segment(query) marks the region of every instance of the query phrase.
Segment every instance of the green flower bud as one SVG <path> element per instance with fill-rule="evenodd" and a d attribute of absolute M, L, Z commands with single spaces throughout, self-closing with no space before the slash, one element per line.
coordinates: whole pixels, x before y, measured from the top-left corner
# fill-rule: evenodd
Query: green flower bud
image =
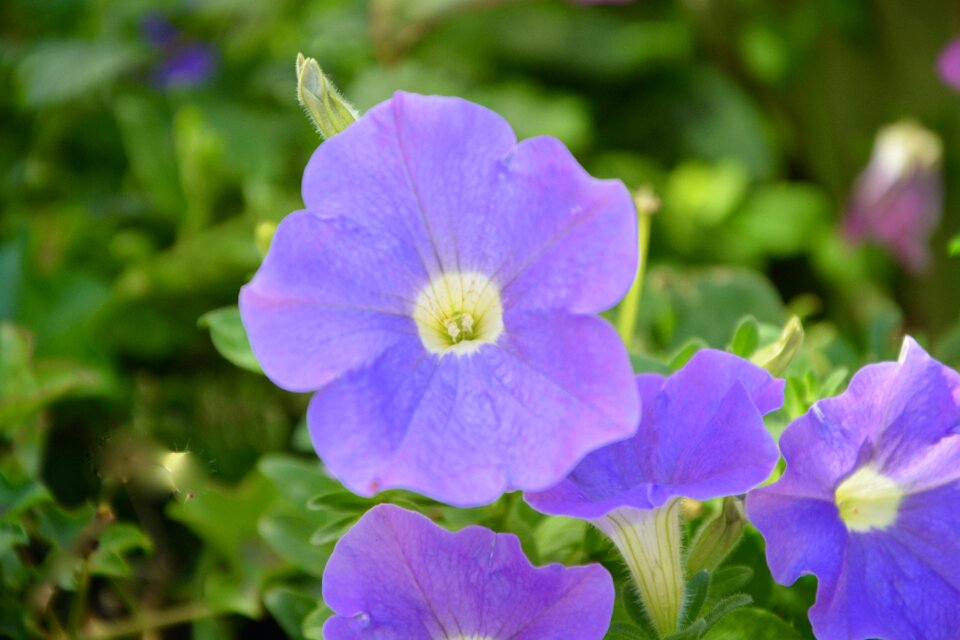
<path fill-rule="evenodd" d="M 328 77 L 323 73 L 315 59 L 305 58 L 301 52 L 297 58 L 296 66 L 298 83 L 297 88 L 298 100 L 322 138 L 327 139 L 343 131 L 359 118 L 359 112 L 346 101 Z"/>
<path fill-rule="evenodd" d="M 726 497 L 719 513 L 699 530 L 691 545 L 691 549 L 686 562 L 687 575 L 692 576 L 704 570 L 711 571 L 715 569 L 738 543 L 743 532 L 745 517 L 741 501 L 734 497 Z"/>
<path fill-rule="evenodd" d="M 782 375 L 798 352 L 803 343 L 804 337 L 804 331 L 801 321 L 797 316 L 793 316 L 787 322 L 778 340 L 756 351 L 750 359 L 753 363 L 766 369 L 774 376 Z"/>

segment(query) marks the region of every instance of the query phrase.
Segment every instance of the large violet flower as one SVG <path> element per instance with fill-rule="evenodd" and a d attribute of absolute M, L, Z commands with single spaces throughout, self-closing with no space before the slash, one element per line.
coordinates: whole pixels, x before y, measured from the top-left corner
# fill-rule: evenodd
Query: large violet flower
<path fill-rule="evenodd" d="M 314 446 L 333 473 L 352 490 L 366 496 L 389 486 L 411 489 L 455 505 L 489 503 L 507 489 L 542 489 L 556 483 L 589 451 L 634 433 L 639 404 L 626 351 L 610 324 L 592 314 L 613 305 L 629 287 L 637 266 L 636 218 L 630 196 L 621 182 L 591 179 L 558 140 L 542 136 L 517 143 L 509 125 L 495 113 L 460 99 L 398 93 L 318 148 L 304 172 L 303 194 L 307 209 L 282 220 L 262 267 L 240 295 L 240 309 L 253 349 L 269 378 L 293 391 L 316 391 L 307 415 Z"/>
<path fill-rule="evenodd" d="M 903 121 L 881 129 L 877 136 L 870 162 L 857 179 L 845 219 L 845 233 L 852 242 L 870 239 L 885 247 L 905 268 L 915 272 L 923 271 L 929 265 L 929 240 L 939 223 L 942 215 L 943 183 L 940 166 L 943 144 L 935 134 L 912 121 Z"/>
<path fill-rule="evenodd" d="M 869 365 L 856 374 L 844 394 L 817 402 L 809 412 L 791 424 L 780 439 L 787 466 L 780 481 L 750 493 L 747 502 L 748 515 L 767 540 L 767 559 L 775 580 L 788 585 L 804 574 L 814 573 L 819 579 L 817 601 L 809 613 L 815 634 L 820 640 L 878 638 L 905 640 L 948 640 L 956 638 L 960 623 L 960 412 L 960 375 L 929 357 L 912 339 L 906 338 L 899 361 Z"/>
<path fill-rule="evenodd" d="M 535 569 L 525 556 L 515 535 L 499 534 L 475 525 L 455 533 L 447 532 L 422 515 L 385 504 L 373 508 L 338 542 L 322 576 L 324 602 L 337 614 L 324 624 L 324 637 L 330 640 L 376 639 L 381 640 L 491 640 L 507 638 L 515 640 L 600 640 L 608 628 L 613 608 L 614 593 L 611 575 L 601 566 L 566 567 L 556 564 Z"/>
<path fill-rule="evenodd" d="M 655 627 L 664 635 L 675 632 L 683 600 L 684 576 L 681 565 L 678 499 L 684 497 L 704 500 L 746 492 L 767 478 L 779 458 L 775 443 L 764 427 L 763 415 L 782 405 L 784 384 L 762 369 L 731 354 L 710 350 L 699 351 L 685 367 L 668 378 L 647 373 L 636 377 L 643 410 L 639 428 L 633 438 L 605 447 L 588 455 L 560 484 L 544 492 L 526 494 L 527 502 L 542 512 L 589 519 L 612 539 L 625 558 Z"/>
<path fill-rule="evenodd" d="M 960 91 L 960 37 L 953 39 L 944 49 L 939 56 L 937 63 L 938 69 L 942 79 L 948 85 L 954 89 Z"/>

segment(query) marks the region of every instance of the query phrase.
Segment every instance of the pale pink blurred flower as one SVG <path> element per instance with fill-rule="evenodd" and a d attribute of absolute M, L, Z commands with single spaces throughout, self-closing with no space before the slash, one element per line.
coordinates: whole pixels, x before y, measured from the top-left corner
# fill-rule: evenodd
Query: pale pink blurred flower
<path fill-rule="evenodd" d="M 938 59 L 938 70 L 944 82 L 956 90 L 960 91 L 960 37 L 951 40 L 941 53 Z"/>
<path fill-rule="evenodd" d="M 929 241 L 942 216 L 943 187 L 941 171 L 942 143 L 937 135 L 913 121 L 905 120 L 883 128 L 878 132 L 870 161 L 858 177 L 847 209 L 844 227 L 847 238 L 852 242 L 871 240 L 883 246 L 908 270 L 918 272 L 925 270 L 930 262 Z"/>

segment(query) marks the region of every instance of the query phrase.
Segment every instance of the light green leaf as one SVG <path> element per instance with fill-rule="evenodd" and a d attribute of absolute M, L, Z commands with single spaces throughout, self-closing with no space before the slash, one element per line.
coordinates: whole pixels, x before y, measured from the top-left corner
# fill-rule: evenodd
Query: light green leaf
<path fill-rule="evenodd" d="M 232 363 L 251 372 L 262 373 L 262 369 L 252 351 L 244 328 L 242 324 L 238 307 L 233 306 L 217 309 L 204 314 L 198 321 L 199 326 L 209 328 L 213 343 L 218 352 L 226 359 Z"/>
<path fill-rule="evenodd" d="M 69 40 L 65 41 L 45 41 L 38 45 L 23 59 L 18 70 L 18 79 L 27 105 L 31 107 L 42 107 L 63 103 L 77 98 L 108 85 L 138 64 L 142 58 L 142 50 L 127 43 L 102 40 Z"/>
<path fill-rule="evenodd" d="M 791 626 L 773 614 L 757 608 L 748 608 L 735 611 L 725 616 L 709 629 L 702 640 L 799 640 L 801 635 Z"/>

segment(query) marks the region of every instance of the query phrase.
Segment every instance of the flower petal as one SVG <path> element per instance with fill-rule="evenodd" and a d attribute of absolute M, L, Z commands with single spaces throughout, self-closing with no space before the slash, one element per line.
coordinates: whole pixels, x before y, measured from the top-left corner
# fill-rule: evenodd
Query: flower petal
<path fill-rule="evenodd" d="M 816 636 L 822 640 L 854 640 L 875 637 L 909 640 L 953 640 L 960 625 L 960 592 L 948 583 L 943 568 L 923 562 L 893 537 L 881 532 L 852 535 L 847 546 L 844 574 L 829 597 L 822 597 L 818 590 L 818 600 L 810 611 L 810 618 Z"/>
<path fill-rule="evenodd" d="M 780 447 L 786 462 L 786 472 L 776 484 L 778 494 L 824 500 L 833 504 L 835 487 L 868 455 L 872 453 L 872 440 L 882 424 L 886 382 L 895 371 L 896 363 L 880 363 L 864 367 L 854 375 L 846 391 L 841 395 L 819 401 L 805 414 L 791 423 L 780 439 Z"/>
<path fill-rule="evenodd" d="M 557 308 L 579 313 L 594 312 L 610 307 L 622 297 L 634 278 L 638 258 L 636 216 L 630 195 L 620 181 L 592 179 L 557 139 L 536 138 L 517 143 L 508 123 L 492 111 L 457 98 L 400 93 L 370 111 L 360 121 L 322 145 L 313 156 L 304 174 L 303 197 L 309 209 L 323 215 L 343 215 L 381 233 L 401 238 L 413 245 L 419 263 L 427 273 L 477 271 L 500 284 L 505 306 L 520 304 L 528 308 Z"/>
<path fill-rule="evenodd" d="M 764 481 L 774 469 L 779 458 L 779 452 L 773 439 L 765 428 L 763 418 L 742 384 L 736 380 L 713 415 L 702 423 L 690 419 L 696 411 L 687 411 L 679 407 L 670 407 L 670 414 L 675 419 L 661 428 L 654 455 L 657 481 L 650 490 L 651 502 L 654 506 L 660 506 L 672 498 L 681 496 L 701 500 L 744 493 Z M 690 397 L 691 404 L 696 401 L 696 397 Z"/>
<path fill-rule="evenodd" d="M 413 262 L 408 249 L 390 237 L 376 236 L 344 219 L 324 219 L 305 211 L 291 214 L 281 222 L 274 236 L 269 253 L 253 280 L 241 290 L 240 301 L 241 316 L 253 350 L 267 375 L 279 386 L 295 391 L 309 391 L 320 387 L 338 375 L 369 362 L 406 335 L 417 335 L 411 316 L 418 272 L 407 270 Z"/>
<path fill-rule="evenodd" d="M 318 148 L 305 169 L 302 194 L 308 209 L 320 214 L 345 216 L 382 235 L 403 239 L 415 250 L 418 264 L 432 276 L 444 271 L 469 270 L 459 249 L 460 226 L 467 217 L 477 217 L 490 226 L 498 223 L 489 215 L 493 196 L 490 192 L 500 161 L 517 143 L 509 124 L 493 111 L 458 98 L 415 95 L 397 91 L 393 98 L 368 111 L 359 121 Z"/>
<path fill-rule="evenodd" d="M 558 308 L 578 313 L 593 313 L 612 307 L 625 293 L 636 276 L 638 253 L 636 212 L 631 198 L 621 181 L 595 179 L 585 172 L 562 143 L 553 138 L 539 137 L 522 141 L 502 163 L 497 183 L 490 192 L 494 222 L 479 216 L 465 221 L 461 252 L 478 260 L 477 269 L 488 272 L 492 269 L 501 285 L 505 306 L 518 306 L 528 309 Z"/>
<path fill-rule="evenodd" d="M 636 381 L 641 397 L 643 413 L 637 433 L 628 440 L 615 443 L 589 454 L 561 483 L 545 492 L 528 494 L 527 501 L 543 512 L 585 518 L 598 518 L 616 507 L 627 506 L 643 509 L 655 508 L 678 496 L 706 499 L 745 492 L 765 479 L 780 458 L 775 443 L 765 429 L 761 413 L 773 410 L 782 403 L 783 381 L 772 378 L 769 373 L 736 356 L 706 349 L 696 354 L 684 368 L 666 379 L 652 375 L 637 376 Z"/>
<path fill-rule="evenodd" d="M 405 488 L 460 506 L 488 503 L 510 488 L 539 490 L 558 482 L 587 452 L 630 435 L 637 426 L 638 402 L 627 360 L 615 332 L 605 321 L 592 317 L 530 314 L 510 319 L 500 343 L 464 357 L 428 355 L 416 341 L 400 343 L 369 367 L 338 379 L 317 393 L 310 405 L 308 420 L 315 448 L 334 474 L 354 491 L 366 496 L 384 488 Z"/>
<path fill-rule="evenodd" d="M 651 453 L 657 443 L 640 435 L 635 436 L 609 445 L 590 453 L 563 481 L 545 491 L 525 493 L 525 500 L 538 511 L 549 514 L 591 519 L 600 517 L 622 505 L 645 509 L 655 508 L 650 499 L 650 480 L 653 476 Z M 635 378 L 642 409 L 641 427 L 651 416 L 657 395 L 663 385 L 665 377 L 654 374 L 640 374 Z"/>
<path fill-rule="evenodd" d="M 831 584 L 838 578 L 841 567 L 841 560 L 847 537 L 847 532 L 833 503 L 778 493 L 779 483 L 751 491 L 746 498 L 746 509 L 750 520 L 766 540 L 766 556 L 772 575 L 779 584 L 791 584 L 804 574 L 812 573 L 817 575 L 822 585 Z"/>
<path fill-rule="evenodd" d="M 517 538 L 511 534 L 498 534 L 474 525 L 456 533 L 447 532 L 420 515 L 388 504 L 374 507 L 339 541 L 327 565 L 323 580 L 323 600 L 338 614 L 324 625 L 324 635 L 330 640 L 373 638 L 384 640 L 431 640 L 435 638 L 478 637 L 514 638 L 520 640 L 601 639 L 609 625 L 615 595 L 610 575 L 599 565 L 567 568 L 556 564 L 534 569 L 523 553 Z"/>
<path fill-rule="evenodd" d="M 919 454 L 956 431 L 960 423 L 960 399 L 956 396 L 960 388 L 960 375 L 933 359 L 911 338 L 907 337 L 895 370 L 887 381 L 884 397 L 882 431 L 877 435 L 875 459 L 887 474 L 896 479 L 899 467 L 911 464 Z"/>

